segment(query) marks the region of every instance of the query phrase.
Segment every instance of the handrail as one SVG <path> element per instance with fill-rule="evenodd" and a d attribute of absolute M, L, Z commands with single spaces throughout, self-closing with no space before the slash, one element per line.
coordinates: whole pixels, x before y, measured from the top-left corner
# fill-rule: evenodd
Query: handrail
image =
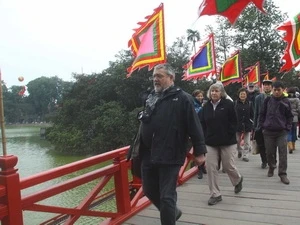
<path fill-rule="evenodd" d="M 94 156 L 61 166 L 42 172 L 39 173 L 35 175 L 32 175 L 26 178 L 21 179 L 21 185 L 22 189 L 25 189 L 32 186 L 51 180 L 71 173 L 90 167 L 99 164 L 99 162 L 104 162 L 109 160 L 113 160 L 115 158 L 125 156 L 127 153 L 129 146 L 126 146 L 109 152 Z"/>
<path fill-rule="evenodd" d="M 0 157 L 0 166 L 2 170 L 0 173 L 0 218 L 2 225 L 23 225 L 23 211 L 44 212 L 57 214 L 50 219 L 40 224 L 46 225 L 55 224 L 55 220 L 65 219 L 64 224 L 73 224 L 82 216 L 87 216 L 109 218 L 104 220 L 101 224 L 121 224 L 138 212 L 147 207 L 150 203 L 143 193 L 140 179 L 135 177 L 127 176 L 131 166 L 131 162 L 124 159 L 130 146 L 126 146 L 106 153 L 81 160 L 62 166 L 55 168 L 21 179 L 20 180 L 16 169 L 14 169 L 18 159 L 14 156 L 8 156 Z M 87 195 L 75 208 L 49 205 L 41 201 L 58 195 L 92 181 L 94 186 Z M 180 185 L 196 173 L 197 169 L 188 167 L 193 156 L 189 153 L 180 171 L 178 181 L 178 185 Z M 101 205 L 106 198 L 114 193 L 115 199 L 116 211 L 91 210 L 92 206 L 100 202 Z M 42 188 L 37 186 L 44 183 L 87 168 L 92 171 L 84 171 L 84 174 L 78 175 L 55 184 L 51 184 L 47 187 Z M 21 190 L 32 188 L 41 188 L 33 193 L 21 195 Z M 97 165 L 107 161 L 112 161 L 112 164 L 96 169 L 89 167 Z M 113 178 L 114 188 L 108 190 L 104 189 Z"/>

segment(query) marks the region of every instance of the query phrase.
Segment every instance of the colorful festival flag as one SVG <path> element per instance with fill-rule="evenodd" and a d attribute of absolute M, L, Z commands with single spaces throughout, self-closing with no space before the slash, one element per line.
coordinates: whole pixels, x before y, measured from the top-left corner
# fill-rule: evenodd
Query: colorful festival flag
<path fill-rule="evenodd" d="M 267 73 L 261 74 L 261 76 L 264 76 L 263 81 L 268 80 L 270 80 L 269 75 L 269 71 L 265 72 Z"/>
<path fill-rule="evenodd" d="M 132 66 L 127 69 L 127 77 L 129 77 L 134 70 L 139 69 L 148 66 L 150 71 L 155 65 L 166 62 L 165 38 L 164 29 L 164 12 L 163 3 L 161 3 L 159 7 L 155 9 L 153 14 L 146 17 L 147 21 L 138 23 L 141 26 L 135 30 L 135 32 L 132 36 L 128 43 L 128 47 L 130 47 L 135 58 L 132 64 Z"/>
<path fill-rule="evenodd" d="M 183 80 L 198 79 L 200 79 L 209 75 L 217 74 L 216 73 L 216 60 L 214 46 L 214 39 L 213 34 L 210 34 L 207 41 L 204 42 L 202 46 L 200 46 L 198 51 L 191 59 L 187 64 L 182 67 L 186 70 L 183 76 Z"/>
<path fill-rule="evenodd" d="M 222 66 L 220 73 L 220 80 L 223 84 L 225 86 L 231 83 L 242 82 L 241 72 L 241 65 L 240 60 L 239 51 L 237 51 L 229 58 L 228 58 Z"/>
<path fill-rule="evenodd" d="M 259 9 L 263 12 L 266 12 L 263 8 L 264 2 L 266 0 L 203 0 L 203 1 L 200 6 L 198 12 L 199 17 L 203 15 L 221 15 L 225 17 L 227 17 L 231 24 L 234 24 L 238 17 L 250 2 L 251 2 Z"/>
<path fill-rule="evenodd" d="M 275 81 L 278 79 L 276 77 L 270 78 L 270 75 L 268 70 L 267 72 L 260 75 L 264 77 L 263 80 L 263 81 L 267 80 L 271 81 Z"/>
<path fill-rule="evenodd" d="M 246 75 L 246 85 L 250 84 L 248 83 L 258 84 L 256 85 L 260 86 L 260 64 L 258 61 L 255 65 L 250 67 L 248 73 Z"/>
<path fill-rule="evenodd" d="M 286 22 L 277 28 L 277 30 L 280 30 L 285 32 L 285 36 L 282 38 L 287 42 L 287 46 L 283 55 L 282 60 L 284 64 L 281 68 L 280 71 L 281 72 L 285 71 L 286 72 L 290 71 L 292 68 L 297 66 L 300 62 L 300 12 L 299 14 L 295 16 L 292 20 Z"/>

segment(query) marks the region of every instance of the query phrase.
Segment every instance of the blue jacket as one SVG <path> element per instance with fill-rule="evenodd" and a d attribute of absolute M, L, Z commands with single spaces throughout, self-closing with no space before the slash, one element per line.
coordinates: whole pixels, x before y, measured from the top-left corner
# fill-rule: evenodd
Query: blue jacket
<path fill-rule="evenodd" d="M 194 97 L 193 100 L 194 100 L 193 104 L 194 103 L 195 110 L 197 114 L 199 113 L 202 108 L 202 105 L 199 101 L 199 100 Z"/>

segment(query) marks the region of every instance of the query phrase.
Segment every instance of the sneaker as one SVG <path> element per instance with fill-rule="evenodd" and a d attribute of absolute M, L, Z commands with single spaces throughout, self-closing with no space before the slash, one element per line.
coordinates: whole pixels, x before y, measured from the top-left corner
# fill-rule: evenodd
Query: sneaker
<path fill-rule="evenodd" d="M 241 176 L 241 178 L 238 184 L 235 186 L 234 191 L 236 194 L 240 192 L 241 191 L 243 187 L 242 188 L 243 176 Z"/>
<path fill-rule="evenodd" d="M 180 216 L 181 218 L 182 212 L 179 208 L 176 208 L 176 221 L 179 220 Z"/>
<path fill-rule="evenodd" d="M 241 159 L 246 162 L 249 162 L 249 160 L 250 159 L 246 158 Z"/>
<path fill-rule="evenodd" d="M 280 178 L 282 183 L 287 184 L 287 186 L 290 182 L 286 175 L 281 175 Z"/>
<path fill-rule="evenodd" d="M 222 196 L 221 195 L 217 197 L 210 197 L 210 199 L 208 201 L 208 205 L 214 205 L 221 201 L 222 201 Z"/>
<path fill-rule="evenodd" d="M 202 179 L 203 178 L 203 174 L 202 170 L 199 170 L 198 173 L 198 179 Z"/>
<path fill-rule="evenodd" d="M 272 177 L 274 174 L 274 169 L 276 168 L 269 167 L 269 169 L 267 175 L 268 177 Z"/>
<path fill-rule="evenodd" d="M 240 153 L 238 153 L 238 158 L 241 158 L 242 156 L 242 154 Z"/>
<path fill-rule="evenodd" d="M 264 169 L 267 167 L 267 163 L 262 162 L 264 163 L 261 164 L 261 168 Z"/>

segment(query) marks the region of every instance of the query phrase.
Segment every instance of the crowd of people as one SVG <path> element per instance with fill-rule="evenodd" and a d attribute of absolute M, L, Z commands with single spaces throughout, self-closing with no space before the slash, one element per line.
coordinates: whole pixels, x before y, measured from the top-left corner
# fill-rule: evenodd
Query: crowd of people
<path fill-rule="evenodd" d="M 153 82 L 154 90 L 147 96 L 144 109 L 139 115 L 140 125 L 139 154 L 141 161 L 141 171 L 142 185 L 144 193 L 157 208 L 160 213 L 161 225 L 174 225 L 183 213 L 177 206 L 177 195 L 176 188 L 179 169 L 183 165 L 190 140 L 193 146 L 194 161 L 199 170 L 198 178 L 201 179 L 206 172 L 210 194 L 207 205 L 214 205 L 223 200 L 218 179 L 220 169 L 227 174 L 233 186 L 233 191 L 237 194 L 243 190 L 243 178 L 234 161 L 238 158 L 246 163 L 250 161 L 251 140 L 255 138 L 261 159 L 261 169 L 269 168 L 266 174 L 269 178 L 274 175 L 274 171 L 277 167 L 277 153 L 278 155 L 278 175 L 282 183 L 289 184 L 290 182 L 287 176 L 287 152 L 293 153 L 297 136 L 298 117 L 300 116 L 300 107 L 299 100 L 296 95 L 297 89 L 290 87 L 286 89 L 281 81 L 263 80 L 261 92 L 258 87 L 251 83 L 245 88 L 239 89 L 235 100 L 228 96 L 221 82 L 212 83 L 206 95 L 203 90 L 196 90 L 190 94 L 175 86 L 175 72 L 169 64 L 161 64 L 154 67 L 153 76 Z"/>
<path fill-rule="evenodd" d="M 295 142 L 297 139 L 297 127 L 299 122 L 300 112 L 300 102 L 296 87 L 285 87 L 281 81 L 263 80 L 261 93 L 259 87 L 250 82 L 246 88 L 240 88 L 237 93 L 237 100 L 233 101 L 233 105 L 234 113 L 230 113 L 227 119 L 223 118 L 218 121 L 219 118 L 217 105 L 223 101 L 219 100 L 216 105 L 211 88 L 217 85 L 212 84 L 207 94 L 208 99 L 208 103 L 203 105 L 203 111 L 199 110 L 199 116 L 205 136 L 205 141 L 208 151 L 206 164 L 209 165 L 214 160 L 209 157 L 212 152 L 210 148 L 217 146 L 224 136 L 228 142 L 220 144 L 223 148 L 227 144 L 232 144 L 227 134 L 234 127 L 236 138 L 236 146 L 231 146 L 234 149 L 231 162 L 234 164 L 235 153 L 237 153 L 238 158 L 242 158 L 243 161 L 248 162 L 252 146 L 251 141 L 255 140 L 261 159 L 261 169 L 269 168 L 266 176 L 272 177 L 277 166 L 277 152 L 278 154 L 278 175 L 282 183 L 289 184 L 290 182 L 287 176 L 287 148 L 291 155 L 295 149 Z M 208 181 L 211 193 L 211 198 L 221 195 L 214 192 L 214 184 L 210 182 L 217 179 L 213 174 L 217 174 L 215 168 L 219 169 L 219 165 L 212 168 L 208 168 Z M 220 148 L 218 156 L 222 163 L 224 172 L 228 172 L 226 169 L 226 157 L 221 155 L 226 152 Z M 225 99 L 227 98 L 223 86 L 219 85 L 219 91 L 224 93 L 220 99 Z M 225 107 L 220 107 L 223 116 L 226 116 L 227 111 Z M 234 118 L 236 126 L 226 124 Z M 237 183 L 231 178 L 230 172 L 228 176 L 235 187 Z M 214 134 L 218 136 L 218 140 L 210 141 Z M 218 124 L 215 130 L 211 131 L 215 123 Z M 209 108 L 214 110 L 206 112 L 204 108 Z M 206 122 L 205 116 L 212 119 Z M 207 204 L 213 205 L 211 200 Z M 224 123 L 226 128 L 222 129 Z M 236 170 L 232 168 L 231 172 Z M 213 169 L 214 173 L 210 174 Z"/>

